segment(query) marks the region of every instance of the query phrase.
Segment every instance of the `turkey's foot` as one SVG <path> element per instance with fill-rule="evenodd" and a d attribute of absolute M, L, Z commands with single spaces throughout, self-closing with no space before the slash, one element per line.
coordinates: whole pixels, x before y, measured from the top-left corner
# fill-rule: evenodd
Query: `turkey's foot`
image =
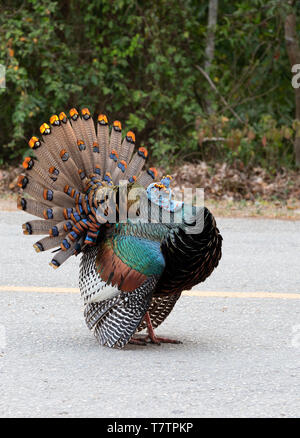
<path fill-rule="evenodd" d="M 154 331 L 151 321 L 151 319 L 148 311 L 145 316 L 145 320 L 147 324 L 147 328 L 148 334 L 145 338 L 149 342 L 159 345 L 161 343 L 165 343 L 180 344 L 183 342 L 169 338 L 159 337 L 155 335 Z"/>
<path fill-rule="evenodd" d="M 159 345 L 162 343 L 167 343 L 180 344 L 183 342 L 176 340 L 172 339 L 163 337 L 158 337 L 155 335 L 151 337 L 149 335 L 145 335 L 145 336 L 136 337 L 132 337 L 129 342 L 129 344 L 137 345 L 141 345 L 144 346 L 150 343 L 157 344 L 155 345 Z"/>
<path fill-rule="evenodd" d="M 154 334 L 154 336 L 147 335 L 145 338 L 146 342 L 148 339 L 148 342 L 159 345 L 162 343 L 183 344 L 181 343 L 183 342 L 176 340 L 172 339 L 163 337 L 159 337 Z"/>
<path fill-rule="evenodd" d="M 134 336 L 129 340 L 129 344 L 138 345 L 143 345 L 143 346 L 147 345 L 147 341 L 146 341 L 145 337 L 134 337 Z"/>

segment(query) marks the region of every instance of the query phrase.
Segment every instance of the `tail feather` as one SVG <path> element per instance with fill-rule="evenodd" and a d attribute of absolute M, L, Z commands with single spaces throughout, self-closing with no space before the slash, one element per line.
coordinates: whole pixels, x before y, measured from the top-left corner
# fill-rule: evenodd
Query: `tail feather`
<path fill-rule="evenodd" d="M 119 152 L 121 147 L 122 137 L 122 132 L 121 123 L 118 121 L 114 121 L 113 124 L 111 132 L 109 145 L 108 150 L 107 162 L 106 167 L 106 172 L 110 172 L 112 174 L 116 167 L 119 159 Z"/>
<path fill-rule="evenodd" d="M 83 243 L 83 238 L 82 238 L 77 242 L 73 242 L 68 249 L 64 250 L 62 249 L 55 254 L 57 255 L 54 256 L 49 264 L 55 269 L 56 269 L 62 265 L 68 258 L 75 254 L 76 256 L 79 252 L 80 253 Z"/>
<path fill-rule="evenodd" d="M 145 163 L 148 154 L 147 150 L 143 147 L 140 147 L 138 151 L 134 155 L 130 163 L 129 164 L 125 176 L 129 179 L 133 177 L 138 177 Z"/>
<path fill-rule="evenodd" d="M 54 180 L 51 179 L 50 174 L 50 172 L 48 175 L 38 161 L 33 158 L 28 156 L 24 159 L 23 164 L 22 163 L 24 170 L 28 172 L 33 179 L 41 184 L 46 187 L 48 185 L 52 188 Z"/>
<path fill-rule="evenodd" d="M 72 156 L 74 161 L 77 165 L 79 169 L 84 169 L 84 163 L 80 147 L 80 143 L 78 146 L 78 140 L 73 129 L 69 120 L 64 112 L 59 113 L 59 117 L 63 131 L 64 135 L 65 143 L 68 149 L 69 148 L 72 152 Z"/>
<path fill-rule="evenodd" d="M 22 225 L 23 230 L 23 234 L 30 235 L 43 235 L 49 233 L 52 228 L 56 226 L 57 221 L 53 220 L 47 220 L 49 221 L 41 220 L 32 220 Z"/>
<path fill-rule="evenodd" d="M 77 140 L 78 147 L 82 154 L 82 160 L 85 174 L 88 178 L 88 176 L 93 173 L 93 168 L 91 148 L 89 146 L 89 140 L 84 127 L 83 122 L 80 117 L 77 110 L 73 107 L 70 111 L 70 115 L 71 119 L 72 127 L 76 136 Z"/>
<path fill-rule="evenodd" d="M 98 117 L 97 126 L 97 139 L 99 146 L 100 153 L 99 162 L 100 168 L 102 173 L 100 174 L 103 178 L 104 174 L 106 163 L 108 159 L 109 143 L 109 130 L 108 121 L 106 116 L 102 114 L 101 113 Z"/>
<path fill-rule="evenodd" d="M 50 168 L 55 168 L 59 170 L 59 166 L 57 161 L 50 152 L 47 148 L 44 142 L 38 139 L 37 137 L 33 136 L 29 141 L 29 145 L 32 150 L 33 150 L 35 156 L 39 161 L 40 165 L 44 170 L 47 175 Z"/>
<path fill-rule="evenodd" d="M 72 229 L 75 224 L 74 223 L 72 220 L 66 220 L 58 222 L 55 219 L 54 223 L 49 230 L 50 237 L 51 236 L 55 237 L 58 236 L 63 237 L 67 235 Z M 46 221 L 49 222 L 51 221 Z"/>
<path fill-rule="evenodd" d="M 146 171 L 142 171 L 137 179 L 138 183 L 144 187 L 146 188 L 147 187 L 154 182 L 157 177 L 157 171 L 155 168 L 151 168 Z"/>
<path fill-rule="evenodd" d="M 48 236 L 38 241 L 33 245 L 36 251 L 37 252 L 46 251 L 50 249 L 57 248 L 61 243 L 61 237 L 59 236 L 54 237 L 50 236 Z"/>
<path fill-rule="evenodd" d="M 126 135 L 123 141 L 119 155 L 119 159 L 120 161 L 124 160 L 127 164 L 129 162 L 132 156 L 135 146 L 135 136 L 133 132 L 129 131 Z"/>
<path fill-rule="evenodd" d="M 30 214 L 34 216 L 46 219 L 48 219 L 47 215 L 45 215 L 45 211 L 46 212 L 48 208 L 45 204 L 35 201 L 37 200 L 22 197 L 18 195 L 17 205 L 18 209 L 25 211 Z"/>
<path fill-rule="evenodd" d="M 28 143 L 35 157 L 26 157 L 23 163 L 24 173 L 19 177 L 18 184 L 27 196 L 18 198 L 18 208 L 23 210 L 43 220 L 26 222 L 23 226 L 24 234 L 46 234 L 45 238 L 35 243 L 35 247 L 38 251 L 56 248 L 60 248 L 51 262 L 52 267 L 58 267 L 70 256 L 79 252 L 82 246 L 94 246 L 106 220 L 104 204 L 99 204 L 98 190 L 105 190 L 106 186 L 118 185 L 120 180 L 136 181 L 145 186 L 156 178 L 156 173 L 151 168 L 147 171 L 142 171 L 147 155 L 146 148 L 140 148 L 134 155 L 135 143 L 135 134 L 130 130 L 122 141 L 122 127 L 119 121 L 114 121 L 110 135 L 107 117 L 102 114 L 97 118 L 97 131 L 89 110 L 85 108 L 81 110 L 81 117 L 76 109 L 72 107 L 69 119 L 64 112 L 51 116 L 49 124 L 43 123 L 40 128 L 41 138 L 32 137 Z M 101 206 L 103 211 L 102 217 L 97 214 L 97 210 Z"/>
<path fill-rule="evenodd" d="M 82 114 L 82 119 L 81 119 L 84 130 L 85 130 L 88 141 L 88 145 L 91 151 L 93 146 L 93 144 L 98 141 L 97 140 L 94 123 L 89 110 L 87 109 L 89 108 L 85 108 L 81 110 Z"/>
<path fill-rule="evenodd" d="M 81 187 L 82 185 L 81 180 L 78 173 L 78 167 L 73 160 L 71 156 L 71 152 L 74 147 L 68 147 L 63 143 L 64 137 L 63 133 L 63 129 L 57 116 L 52 116 L 50 119 L 51 126 L 50 131 L 46 136 L 43 136 L 44 142 L 47 147 L 51 152 L 54 158 L 58 163 L 59 168 L 68 179 L 68 182 L 76 186 Z M 55 125 L 54 123 L 59 123 L 59 125 Z"/>
<path fill-rule="evenodd" d="M 110 153 L 114 150 L 116 151 L 119 156 L 119 154 L 122 141 L 122 127 L 121 122 L 117 121 L 114 121 L 113 124 L 111 132 L 110 139 L 109 149 Z"/>

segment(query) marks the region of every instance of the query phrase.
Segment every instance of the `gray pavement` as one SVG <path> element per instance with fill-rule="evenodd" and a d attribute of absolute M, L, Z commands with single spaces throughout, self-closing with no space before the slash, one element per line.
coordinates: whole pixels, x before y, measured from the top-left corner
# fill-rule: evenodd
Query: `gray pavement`
<path fill-rule="evenodd" d="M 17 292 L 4 290 L 7 286 L 77 287 L 79 257 L 54 272 L 48 265 L 51 254 L 36 254 L 31 245 L 37 238 L 22 235 L 20 225 L 26 221 L 26 214 L 0 212 L 0 235 L 1 241 L 0 264 L 0 416 L 20 417 L 44 416 L 76 417 L 80 416 L 121 417 L 243 417 L 298 417 L 300 412 L 300 300 L 288 298 L 290 293 L 300 294 L 300 222 L 238 219 L 219 219 L 218 224 L 224 238 L 224 253 L 220 265 L 207 282 L 196 287 L 197 290 L 243 292 L 277 292 L 282 294 L 276 298 L 182 297 L 170 316 L 156 332 L 183 340 L 183 345 L 149 345 L 145 347 L 129 346 L 121 351 L 100 347 L 85 325 L 82 313 L 83 307 L 78 293 Z"/>

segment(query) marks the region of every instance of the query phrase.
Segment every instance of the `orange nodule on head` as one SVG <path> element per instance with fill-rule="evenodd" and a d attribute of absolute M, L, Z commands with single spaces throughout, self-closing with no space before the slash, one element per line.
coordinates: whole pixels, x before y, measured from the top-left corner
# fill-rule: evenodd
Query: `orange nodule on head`
<path fill-rule="evenodd" d="M 40 130 L 41 134 L 49 134 L 50 132 L 50 126 L 46 123 L 44 123 L 40 126 Z"/>
<path fill-rule="evenodd" d="M 127 164 L 125 160 L 121 160 L 120 163 L 121 164 L 125 167 L 125 170 L 127 168 Z"/>

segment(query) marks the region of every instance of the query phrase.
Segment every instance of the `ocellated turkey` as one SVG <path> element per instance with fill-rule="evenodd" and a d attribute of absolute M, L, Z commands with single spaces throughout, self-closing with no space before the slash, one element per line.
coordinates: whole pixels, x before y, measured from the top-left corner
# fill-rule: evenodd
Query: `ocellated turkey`
<path fill-rule="evenodd" d="M 170 188 L 170 175 L 156 182 L 157 172 L 155 168 L 143 169 L 148 152 L 144 147 L 136 148 L 134 132 L 130 131 L 123 137 L 121 122 L 114 121 L 110 130 L 106 115 L 99 115 L 95 126 L 88 108 L 81 109 L 81 116 L 74 107 L 69 113 L 69 117 L 63 112 L 50 118 L 50 124 L 44 123 L 40 128 L 40 137 L 32 137 L 28 143 L 34 155 L 26 157 L 23 163 L 24 173 L 19 177 L 18 184 L 24 193 L 17 199 L 19 208 L 39 218 L 23 224 L 24 234 L 33 234 L 45 236 L 33 244 L 36 251 L 55 250 L 50 266 L 57 268 L 72 256 L 82 253 L 79 278 L 79 285 L 85 308 L 84 313 L 87 325 L 94 333 L 100 344 L 110 347 L 122 348 L 128 343 L 143 344 L 147 342 L 177 342 L 170 339 L 157 337 L 154 331 L 170 313 L 182 292 L 205 280 L 218 264 L 221 257 L 222 239 L 213 216 L 206 208 L 196 207 L 174 200 Z M 135 335 L 146 328 L 149 334 L 141 338 Z M 122 211 L 122 198 L 129 199 Z M 115 204 L 115 216 L 110 215 Z M 130 207 L 135 212 L 130 217 Z M 167 220 L 161 220 L 166 213 Z"/>

